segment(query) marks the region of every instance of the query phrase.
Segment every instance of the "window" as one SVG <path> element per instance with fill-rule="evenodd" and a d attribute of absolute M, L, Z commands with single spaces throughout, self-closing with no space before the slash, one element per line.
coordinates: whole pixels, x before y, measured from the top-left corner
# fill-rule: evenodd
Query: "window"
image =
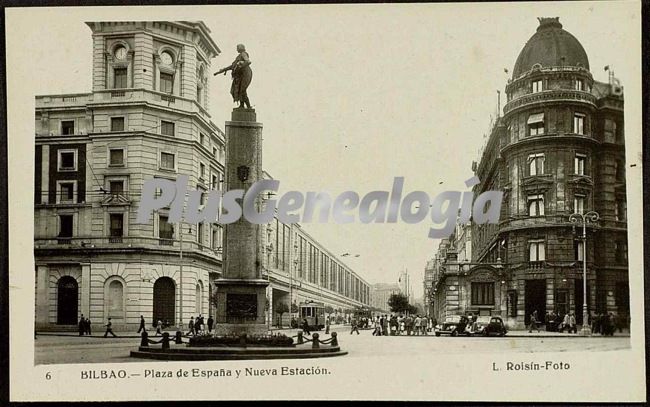
<path fill-rule="evenodd" d="M 575 115 L 574 113 L 573 128 L 573 132 L 577 134 L 583 135 L 584 133 L 584 122 L 585 116 L 584 114 L 576 113 Z"/>
<path fill-rule="evenodd" d="M 581 79 L 575 79 L 574 82 L 574 89 L 580 91 L 581 91 L 585 90 L 584 81 Z"/>
<path fill-rule="evenodd" d="M 543 195 L 533 195 L 528 197 L 528 215 L 532 217 L 537 216 L 544 216 L 544 204 Z"/>
<path fill-rule="evenodd" d="M 528 156 L 529 166 L 529 175 L 531 176 L 540 175 L 544 174 L 544 153 L 540 154 L 532 154 Z"/>
<path fill-rule="evenodd" d="M 197 228 L 197 244 L 198 242 L 201 246 L 204 242 L 204 223 L 200 222 L 202 223 L 198 223 Z"/>
<path fill-rule="evenodd" d="M 543 240 L 534 240 L 529 242 L 529 262 L 540 262 L 545 260 L 545 244 Z"/>
<path fill-rule="evenodd" d="M 123 166 L 124 164 L 124 149 L 118 148 L 120 149 L 110 149 L 109 152 L 109 165 L 112 166 Z"/>
<path fill-rule="evenodd" d="M 204 179 L 205 177 L 205 164 L 201 163 L 200 164 L 200 170 L 199 175 L 200 179 Z"/>
<path fill-rule="evenodd" d="M 110 237 L 123 237 L 123 213 L 118 214 L 110 214 Z"/>
<path fill-rule="evenodd" d="M 577 213 L 582 214 L 584 213 L 585 201 L 585 196 L 576 194 L 574 198 L 574 212 Z"/>
<path fill-rule="evenodd" d="M 577 240 L 575 241 L 574 242 L 574 250 L 575 260 L 579 262 L 585 261 L 584 260 L 584 242 L 581 240 Z"/>
<path fill-rule="evenodd" d="M 624 199 L 620 199 L 616 201 L 615 212 L 615 219 L 618 221 L 625 221 L 626 219 L 626 211 L 627 213 L 626 204 L 626 200 Z"/>
<path fill-rule="evenodd" d="M 68 120 L 64 121 L 61 121 L 61 134 L 64 135 L 74 135 L 75 133 L 75 129 L 74 120 Z"/>
<path fill-rule="evenodd" d="M 494 305 L 494 282 L 472 282 L 471 285 L 472 305 Z"/>
<path fill-rule="evenodd" d="M 109 283 L 108 288 L 107 304 L 108 312 L 108 317 L 113 317 L 124 318 L 124 308 L 123 284 L 118 280 L 114 280 Z"/>
<path fill-rule="evenodd" d="M 585 175 L 585 173 L 586 155 L 582 154 L 576 154 L 574 160 L 574 173 L 577 175 Z"/>
<path fill-rule="evenodd" d="M 222 245 L 222 230 L 223 230 L 221 225 L 213 225 L 212 234 L 212 248 L 215 249 L 220 248 Z"/>
<path fill-rule="evenodd" d="M 202 312 L 202 288 L 200 284 L 196 284 L 195 295 L 195 313 L 197 314 L 201 314 Z"/>
<path fill-rule="evenodd" d="M 58 150 L 58 171 L 77 171 L 77 150 Z"/>
<path fill-rule="evenodd" d="M 68 238 L 73 236 L 73 215 L 59 215 L 60 224 L 59 225 L 59 233 L 58 237 Z"/>
<path fill-rule="evenodd" d="M 569 310 L 569 299 L 568 290 L 564 289 L 557 289 L 555 296 L 555 303 L 556 313 L 560 316 L 566 315 Z"/>
<path fill-rule="evenodd" d="M 544 113 L 538 113 L 534 114 L 531 114 L 528 119 L 527 122 L 528 127 L 530 136 L 543 135 L 545 131 L 544 126 Z"/>
<path fill-rule="evenodd" d="M 161 152 L 161 161 L 160 166 L 162 169 L 173 170 L 175 169 L 175 155 L 171 153 Z"/>
<path fill-rule="evenodd" d="M 171 74 L 164 73 L 160 73 L 160 92 L 172 94 L 170 93 L 173 93 L 173 75 Z"/>
<path fill-rule="evenodd" d="M 217 149 L 218 148 L 214 147 L 212 149 L 212 154 L 215 159 L 217 159 L 218 155 L 217 157 Z"/>
<path fill-rule="evenodd" d="M 616 181 L 619 182 L 624 182 L 625 178 L 625 174 L 624 163 L 622 160 L 617 160 L 615 163 L 615 173 Z"/>
<path fill-rule="evenodd" d="M 532 81 L 532 92 L 534 93 L 541 92 L 543 89 L 543 82 L 540 78 L 539 80 L 536 80 Z"/>
<path fill-rule="evenodd" d="M 218 189 L 218 179 L 217 175 L 212 174 L 214 175 L 211 176 L 211 189 Z"/>
<path fill-rule="evenodd" d="M 507 305 L 507 315 L 510 317 L 516 317 L 517 315 L 517 294 L 516 290 L 508 290 Z"/>
<path fill-rule="evenodd" d="M 197 86 L 197 100 L 198 104 L 201 104 L 201 96 L 202 90 L 200 86 Z"/>
<path fill-rule="evenodd" d="M 60 190 L 59 201 L 61 203 L 69 203 L 74 202 L 74 196 L 75 182 L 60 182 L 59 185 Z"/>
<path fill-rule="evenodd" d="M 124 193 L 124 181 L 120 180 L 116 181 L 110 181 L 109 184 L 110 190 L 110 194 L 114 196 L 121 195 Z"/>
<path fill-rule="evenodd" d="M 161 134 L 164 135 L 170 136 L 174 136 L 175 131 L 175 126 L 173 122 L 165 121 L 161 121 Z"/>
<path fill-rule="evenodd" d="M 115 132 L 120 131 L 124 131 L 125 120 L 124 117 L 113 117 L 110 119 L 111 131 Z"/>
<path fill-rule="evenodd" d="M 172 224 L 168 223 L 168 216 L 159 215 L 159 238 L 161 239 L 165 239 L 172 240 L 173 238 L 174 233 L 174 229 Z"/>
<path fill-rule="evenodd" d="M 126 88 L 127 86 L 127 69 L 125 68 L 115 68 L 114 71 L 114 88 L 118 89 L 121 88 Z"/>
<path fill-rule="evenodd" d="M 202 133 L 200 133 L 199 136 L 199 140 L 201 145 L 205 145 L 205 135 Z"/>

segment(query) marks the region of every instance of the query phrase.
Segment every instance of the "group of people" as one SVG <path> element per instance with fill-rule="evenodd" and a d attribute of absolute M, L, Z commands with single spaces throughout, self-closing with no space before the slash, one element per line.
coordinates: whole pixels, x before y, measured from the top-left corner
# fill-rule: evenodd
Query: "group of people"
<path fill-rule="evenodd" d="M 575 313 L 571 311 L 562 316 L 554 311 L 547 312 L 544 319 L 545 331 L 564 333 L 565 329 L 569 333 L 577 333 L 577 323 Z M 611 312 L 605 313 L 590 314 L 591 326 L 591 334 L 599 333 L 602 335 L 607 335 L 612 336 L 617 328 L 621 333 L 623 327 L 618 317 Z M 536 309 L 530 316 L 529 334 L 534 330 L 540 331 L 539 327 L 542 323 L 538 318 Z"/>
<path fill-rule="evenodd" d="M 193 334 L 194 336 L 201 333 L 205 331 L 206 324 L 203 316 L 199 314 L 200 315 L 195 318 L 190 316 L 190 320 L 188 324 L 189 332 L 188 330 L 187 335 Z M 207 322 L 207 327 L 208 333 L 211 333 L 213 328 L 214 323 L 214 319 L 209 315 Z"/>
<path fill-rule="evenodd" d="M 388 315 L 377 315 L 373 321 L 373 336 L 396 335 L 427 335 L 435 325 L 436 323 L 433 319 L 417 314 L 414 317 L 410 315 L 405 316 L 401 314 L 398 316 L 393 314 L 389 317 Z"/>
<path fill-rule="evenodd" d="M 79 334 L 79 336 L 87 335 L 91 335 L 91 322 L 89 318 L 84 318 L 83 314 L 82 313 L 78 324 Z"/>

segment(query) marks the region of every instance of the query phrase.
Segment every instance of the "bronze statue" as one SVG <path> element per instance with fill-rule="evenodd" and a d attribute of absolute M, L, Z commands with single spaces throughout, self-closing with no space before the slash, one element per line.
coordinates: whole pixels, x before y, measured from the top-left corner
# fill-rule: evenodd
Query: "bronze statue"
<path fill-rule="evenodd" d="M 238 44 L 237 49 L 238 55 L 235 59 L 232 64 L 219 70 L 214 74 L 215 76 L 221 73 L 225 73 L 230 70 L 232 71 L 232 81 L 231 92 L 234 102 L 239 102 L 239 108 L 245 107 L 249 109 L 251 108 L 250 102 L 247 93 L 247 89 L 252 79 L 252 71 L 250 67 L 251 62 L 243 44 Z"/>

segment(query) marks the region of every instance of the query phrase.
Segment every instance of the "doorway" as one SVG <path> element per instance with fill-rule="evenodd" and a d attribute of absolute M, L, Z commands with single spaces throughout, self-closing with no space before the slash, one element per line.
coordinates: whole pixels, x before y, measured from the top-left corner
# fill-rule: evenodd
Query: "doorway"
<path fill-rule="evenodd" d="M 537 279 L 533 280 L 525 280 L 525 293 L 524 297 L 525 301 L 525 324 L 530 325 L 530 317 L 533 312 L 537 310 L 537 320 L 543 322 L 546 311 L 546 279 Z"/>
<path fill-rule="evenodd" d="M 78 309 L 78 284 L 75 278 L 68 276 L 61 277 L 58 282 L 57 311 L 57 324 L 62 325 L 77 325 Z"/>
<path fill-rule="evenodd" d="M 168 277 L 162 277 L 157 279 L 153 288 L 153 322 L 155 323 L 159 320 L 164 323 L 166 322 L 172 326 L 175 322 L 175 285 L 173 280 Z"/>

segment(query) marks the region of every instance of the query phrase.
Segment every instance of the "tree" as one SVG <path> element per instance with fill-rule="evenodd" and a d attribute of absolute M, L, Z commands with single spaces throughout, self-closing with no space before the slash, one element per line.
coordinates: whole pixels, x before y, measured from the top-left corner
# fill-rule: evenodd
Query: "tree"
<path fill-rule="evenodd" d="M 396 293 L 397 294 L 392 294 L 389 298 L 388 302 L 391 312 L 405 312 L 409 311 L 409 305 L 408 300 L 406 296 L 402 294 Z"/>
<path fill-rule="evenodd" d="M 324 308 L 325 313 L 330 314 L 332 314 L 334 312 L 334 308 L 332 306 L 328 305 Z"/>
<path fill-rule="evenodd" d="M 278 327 L 282 329 L 282 318 L 283 314 L 289 312 L 289 307 L 286 303 L 282 302 L 281 302 L 276 305 L 275 310 L 276 313 L 279 314 Z"/>

